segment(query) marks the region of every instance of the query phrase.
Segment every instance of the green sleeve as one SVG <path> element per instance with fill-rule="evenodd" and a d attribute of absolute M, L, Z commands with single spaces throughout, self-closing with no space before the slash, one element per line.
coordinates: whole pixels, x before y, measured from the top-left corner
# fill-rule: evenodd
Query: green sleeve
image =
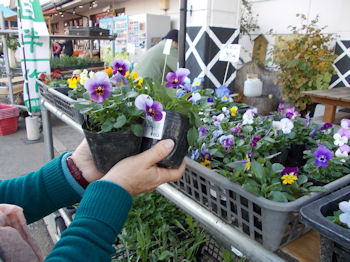
<path fill-rule="evenodd" d="M 128 192 L 118 185 L 107 181 L 96 181 L 88 186 L 85 192 L 82 200 L 77 209 L 75 218 L 69 226 L 63 233 L 60 240 L 56 244 L 54 248 L 45 261 L 107 261 L 111 261 L 111 256 L 115 251 L 112 246 L 118 233 L 119 233 L 127 217 L 132 204 L 132 199 Z"/>
<path fill-rule="evenodd" d="M 167 67 L 169 68 L 169 72 L 175 72 L 177 70 L 178 56 L 178 52 L 177 48 L 176 48 L 172 45 L 171 47 L 170 54 L 167 59 Z"/>
<path fill-rule="evenodd" d="M 25 176 L 0 181 L 0 203 L 5 203 L 17 205 L 23 208 L 27 223 L 31 223 L 44 217 L 60 208 L 71 205 L 80 201 L 81 197 L 69 184 L 64 175 L 61 164 L 62 155 L 52 160 L 46 164 L 38 171 L 29 173 Z"/>

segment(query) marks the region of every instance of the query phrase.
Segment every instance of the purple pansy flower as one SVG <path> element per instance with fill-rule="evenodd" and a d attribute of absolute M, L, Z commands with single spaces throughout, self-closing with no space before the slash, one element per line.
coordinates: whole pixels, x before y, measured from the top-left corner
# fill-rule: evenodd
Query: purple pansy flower
<path fill-rule="evenodd" d="M 191 159 L 196 160 L 197 160 L 199 156 L 199 152 L 197 148 L 196 150 L 192 150 Z"/>
<path fill-rule="evenodd" d="M 201 137 L 202 136 L 206 136 L 207 135 L 207 131 L 204 126 L 199 126 L 198 130 Z"/>
<path fill-rule="evenodd" d="M 117 86 L 119 87 L 120 85 L 121 80 L 123 84 L 126 85 L 128 84 L 126 77 L 121 74 L 118 72 L 112 76 L 110 80 L 113 83 Z"/>
<path fill-rule="evenodd" d="M 345 144 L 345 145 L 340 146 L 335 153 L 336 157 L 348 157 L 350 152 L 350 146 Z"/>
<path fill-rule="evenodd" d="M 350 119 L 342 119 L 341 122 L 341 127 L 345 129 L 350 129 Z"/>
<path fill-rule="evenodd" d="M 314 139 L 316 135 L 317 130 L 318 130 L 316 126 L 309 134 L 310 137 Z"/>
<path fill-rule="evenodd" d="M 328 166 L 328 161 L 332 159 L 333 157 L 333 152 L 328 149 L 324 146 L 320 144 L 316 151 L 315 150 L 314 155 L 315 159 L 316 157 L 315 164 L 319 166 L 324 167 Z"/>
<path fill-rule="evenodd" d="M 165 85 L 165 87 L 171 88 L 172 87 L 176 88 L 183 83 L 185 79 L 190 73 L 190 72 L 188 69 L 184 68 L 178 68 L 175 73 L 173 72 L 169 72 L 166 77 L 167 81 L 167 82 Z"/>
<path fill-rule="evenodd" d="M 349 140 L 350 138 L 350 129 L 340 128 L 337 133 L 341 136 L 344 136 L 348 138 Z"/>
<path fill-rule="evenodd" d="M 325 123 L 321 126 L 320 130 L 324 132 L 326 134 L 330 134 L 331 132 L 331 128 L 332 130 L 333 126 L 331 123 Z"/>
<path fill-rule="evenodd" d="M 115 60 L 111 63 L 112 70 L 113 68 L 113 74 L 115 74 L 119 73 L 123 76 L 125 76 L 125 75 L 128 70 L 130 66 L 130 63 L 126 60 L 124 60 L 119 58 Z"/>
<path fill-rule="evenodd" d="M 207 98 L 207 100 L 208 103 L 213 103 L 214 101 L 215 100 L 211 97 Z"/>
<path fill-rule="evenodd" d="M 218 137 L 222 135 L 223 134 L 223 130 L 221 129 L 213 131 L 213 138 L 214 142 L 216 142 Z"/>
<path fill-rule="evenodd" d="M 294 106 L 290 108 L 287 108 L 285 109 L 286 117 L 290 119 L 294 119 L 298 114 L 297 110 L 296 112 L 295 110 L 295 106 Z"/>
<path fill-rule="evenodd" d="M 298 172 L 298 168 L 296 167 L 285 167 L 282 171 L 280 175 L 283 176 L 283 175 L 292 173 L 296 175 Z"/>
<path fill-rule="evenodd" d="M 251 147 L 256 147 L 257 143 L 261 138 L 261 135 L 258 135 L 254 134 L 251 139 L 250 142 Z"/>
<path fill-rule="evenodd" d="M 307 127 L 309 127 L 310 121 L 310 112 L 308 112 L 305 117 L 306 120 L 305 125 Z"/>
<path fill-rule="evenodd" d="M 89 92 L 91 100 L 96 102 L 101 103 L 107 98 L 110 96 L 111 90 L 112 89 L 108 75 L 104 71 L 100 71 L 95 74 L 95 77 L 87 80 L 84 85 L 85 89 Z"/>
<path fill-rule="evenodd" d="M 183 89 L 178 89 L 176 93 L 176 97 L 178 98 L 183 97 L 186 93 L 187 92 Z"/>
<path fill-rule="evenodd" d="M 229 101 L 229 97 L 230 91 L 227 87 L 226 85 L 221 85 L 220 87 L 215 89 L 215 93 L 217 97 L 221 99 L 221 101 L 225 102 L 228 101 Z"/>
<path fill-rule="evenodd" d="M 284 107 L 284 104 L 280 103 L 278 107 L 278 113 L 281 117 L 282 116 Z"/>
<path fill-rule="evenodd" d="M 163 113 L 162 115 L 163 108 L 161 103 L 157 101 L 153 101 L 153 100 L 150 96 L 143 94 L 142 94 L 135 98 L 135 105 L 138 109 L 143 110 L 147 113 L 145 114 L 149 116 L 154 120 L 152 121 L 160 121 L 163 117 Z"/>
<path fill-rule="evenodd" d="M 298 168 L 296 167 L 285 167 L 280 174 L 283 185 L 287 185 L 287 186 L 291 185 L 296 181 L 298 180 L 297 171 L 298 173 Z"/>
<path fill-rule="evenodd" d="M 228 152 L 229 148 L 233 145 L 234 141 L 234 137 L 233 135 L 229 135 L 225 136 L 225 135 L 220 137 L 220 142 L 221 146 L 225 148 L 226 149 L 226 153 Z"/>

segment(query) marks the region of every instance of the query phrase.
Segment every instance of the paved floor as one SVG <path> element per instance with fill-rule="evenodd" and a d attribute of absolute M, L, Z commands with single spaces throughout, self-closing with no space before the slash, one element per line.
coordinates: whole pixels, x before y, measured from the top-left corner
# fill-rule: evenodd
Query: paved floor
<path fill-rule="evenodd" d="M 7 179 L 24 175 L 29 172 L 38 170 L 46 161 L 44 142 L 43 135 L 40 142 L 32 143 L 28 143 L 25 126 L 25 121 L 23 118 L 19 118 L 18 123 L 18 129 L 16 133 L 4 136 L 0 136 L 0 164 L 1 170 L 0 175 L 0 179 Z M 82 135 L 53 116 L 52 118 L 53 136 L 55 155 L 56 156 L 65 151 L 72 151 L 79 144 L 82 139 Z M 29 225 L 30 232 L 36 240 L 37 240 L 42 251 L 45 256 L 52 250 L 53 244 L 52 240 L 47 230 L 44 220 L 41 220 Z"/>

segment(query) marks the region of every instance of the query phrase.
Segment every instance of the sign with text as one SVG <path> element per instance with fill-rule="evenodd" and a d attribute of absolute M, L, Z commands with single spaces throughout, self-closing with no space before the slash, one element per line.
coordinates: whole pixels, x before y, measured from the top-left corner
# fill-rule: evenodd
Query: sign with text
<path fill-rule="evenodd" d="M 146 116 L 147 120 L 146 118 L 144 129 L 143 137 L 145 137 L 153 139 L 161 140 L 163 136 L 165 119 L 166 117 L 166 112 L 163 111 L 162 114 L 163 116 L 161 120 L 159 121 L 153 121 L 151 117 L 150 116 Z"/>
<path fill-rule="evenodd" d="M 172 43 L 173 40 L 171 39 L 166 39 L 165 45 L 163 50 L 163 54 L 168 55 L 170 54 L 170 51 Z"/>
<path fill-rule="evenodd" d="M 227 44 L 223 46 L 220 52 L 220 55 L 219 59 L 220 61 L 237 62 L 239 61 L 240 47 L 240 45 L 238 44 Z"/>
<path fill-rule="evenodd" d="M 41 72 L 47 75 L 50 75 L 50 48 L 49 35 L 39 0 L 17 0 L 18 38 L 20 44 L 21 56 L 21 65 L 25 80 L 23 93 L 24 101 L 29 113 L 37 111 L 40 111 L 38 85 L 35 80 Z"/>

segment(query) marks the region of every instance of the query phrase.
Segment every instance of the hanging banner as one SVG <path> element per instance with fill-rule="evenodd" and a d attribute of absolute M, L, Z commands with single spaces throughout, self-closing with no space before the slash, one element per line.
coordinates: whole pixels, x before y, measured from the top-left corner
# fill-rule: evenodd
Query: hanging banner
<path fill-rule="evenodd" d="M 25 106 L 27 107 L 29 113 L 33 112 L 40 111 L 40 106 L 38 85 L 35 80 L 41 72 L 50 75 L 50 43 L 48 30 L 44 18 L 39 0 L 17 0 L 17 7 L 18 32 L 21 54 L 21 65 L 24 78 L 24 84 L 23 93 Z"/>

